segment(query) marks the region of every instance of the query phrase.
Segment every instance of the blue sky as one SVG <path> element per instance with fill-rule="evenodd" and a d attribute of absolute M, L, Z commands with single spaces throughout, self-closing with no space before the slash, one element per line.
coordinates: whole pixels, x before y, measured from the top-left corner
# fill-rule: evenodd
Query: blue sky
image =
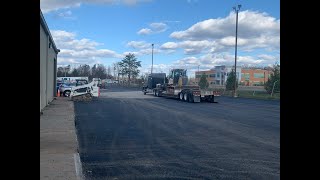
<path fill-rule="evenodd" d="M 62 51 L 58 56 L 58 65 L 72 65 L 101 63 L 107 66 L 119 61 L 129 52 L 136 54 L 138 60 L 142 61 L 141 73 L 150 72 L 151 60 L 151 44 L 154 43 L 154 72 L 166 72 L 171 68 L 187 68 L 190 73 L 198 69 L 198 64 L 202 70 L 209 69 L 216 65 L 234 65 L 235 15 L 231 8 L 238 4 L 242 5 L 239 12 L 238 61 L 239 65 L 245 65 L 264 66 L 273 64 L 277 61 L 280 62 L 280 2 L 272 0 L 261 0 L 257 1 L 251 0 L 176 0 L 48 0 L 41 0 L 40 5 L 45 18 L 57 46 Z"/>

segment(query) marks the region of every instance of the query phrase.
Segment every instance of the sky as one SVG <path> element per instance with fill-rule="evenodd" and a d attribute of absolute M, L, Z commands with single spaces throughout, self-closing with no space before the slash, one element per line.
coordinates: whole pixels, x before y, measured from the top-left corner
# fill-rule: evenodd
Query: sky
<path fill-rule="evenodd" d="M 185 68 L 191 76 L 198 70 L 208 70 L 218 65 L 234 65 L 235 55 L 236 14 L 233 8 L 241 5 L 238 16 L 238 46 L 237 65 L 256 66 L 271 66 L 276 63 L 280 63 L 280 0 L 150 0 L 40 0 L 40 6 L 57 48 L 61 50 L 58 56 L 58 66 L 70 65 L 75 67 L 81 64 L 101 64 L 112 67 L 113 63 L 121 61 L 127 53 L 133 53 L 141 63 L 140 73 L 150 73 L 152 61 L 152 44 L 154 44 L 153 55 L 153 72 L 163 72 L 168 73 L 171 68 Z"/>

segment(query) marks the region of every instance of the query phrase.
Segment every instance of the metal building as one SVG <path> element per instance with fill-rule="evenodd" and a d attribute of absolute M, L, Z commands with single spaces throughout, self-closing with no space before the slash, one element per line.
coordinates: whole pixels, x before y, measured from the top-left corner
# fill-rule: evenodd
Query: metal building
<path fill-rule="evenodd" d="M 48 27 L 46 23 L 42 13 L 40 9 L 40 111 L 51 102 L 56 95 L 56 83 L 57 61 L 57 55 L 60 51 L 56 46 L 54 42 Z"/>

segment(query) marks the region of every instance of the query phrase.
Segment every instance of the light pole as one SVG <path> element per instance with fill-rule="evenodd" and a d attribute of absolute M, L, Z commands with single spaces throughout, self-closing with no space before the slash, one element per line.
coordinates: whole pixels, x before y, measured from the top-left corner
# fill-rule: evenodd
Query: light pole
<path fill-rule="evenodd" d="M 271 94 L 271 98 L 273 95 L 274 87 L 276 83 L 278 80 L 276 80 L 273 85 L 272 91 Z"/>
<path fill-rule="evenodd" d="M 235 46 L 235 75 L 234 90 L 234 97 L 237 97 L 236 91 L 237 85 L 237 74 L 236 70 L 237 54 L 237 43 L 238 27 L 238 13 L 241 7 L 241 5 L 238 5 L 238 7 L 233 7 L 233 8 L 236 13 L 236 31 Z"/>
<path fill-rule="evenodd" d="M 153 68 L 153 52 L 154 44 L 152 44 L 152 61 L 151 74 L 152 76 Z"/>

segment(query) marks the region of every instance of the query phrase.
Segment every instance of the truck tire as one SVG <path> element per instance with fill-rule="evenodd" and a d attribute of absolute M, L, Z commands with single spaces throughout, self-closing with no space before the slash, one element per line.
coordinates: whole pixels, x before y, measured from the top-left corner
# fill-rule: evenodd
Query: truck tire
<path fill-rule="evenodd" d="M 193 103 L 194 103 L 193 95 L 194 94 L 190 93 L 189 94 L 188 102 Z"/>
<path fill-rule="evenodd" d="M 146 95 L 146 92 L 143 92 L 144 95 Z"/>
<path fill-rule="evenodd" d="M 159 96 L 159 91 L 156 91 L 155 93 L 158 98 Z"/>
<path fill-rule="evenodd" d="M 209 99 L 207 100 L 211 103 L 214 103 L 214 95 L 211 95 Z"/>
<path fill-rule="evenodd" d="M 183 92 L 179 93 L 179 98 L 182 102 L 183 100 L 183 93 L 181 93 Z"/>
<path fill-rule="evenodd" d="M 63 92 L 64 97 L 69 97 L 71 92 L 72 91 L 67 90 Z"/>
<path fill-rule="evenodd" d="M 184 94 L 183 92 L 183 100 L 187 102 L 189 101 L 189 92 L 185 92 Z"/>

